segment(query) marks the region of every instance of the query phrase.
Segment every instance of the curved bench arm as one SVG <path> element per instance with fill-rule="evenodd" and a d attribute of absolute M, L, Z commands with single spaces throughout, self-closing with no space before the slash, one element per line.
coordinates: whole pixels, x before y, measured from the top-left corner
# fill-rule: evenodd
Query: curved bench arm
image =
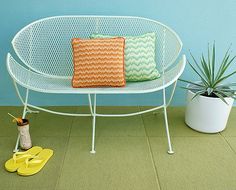
<path fill-rule="evenodd" d="M 163 88 L 165 88 L 169 86 L 179 79 L 179 78 L 182 74 L 186 65 L 186 56 L 184 55 L 182 55 L 181 59 L 177 61 L 177 63 L 171 68 L 164 72 L 164 73 L 161 77 L 161 79 L 163 83 Z"/>

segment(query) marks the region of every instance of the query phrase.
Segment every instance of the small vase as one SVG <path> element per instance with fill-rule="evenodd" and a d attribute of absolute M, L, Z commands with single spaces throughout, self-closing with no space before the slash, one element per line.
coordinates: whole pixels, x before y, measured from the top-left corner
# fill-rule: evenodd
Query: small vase
<path fill-rule="evenodd" d="M 30 149 L 32 147 L 32 143 L 29 131 L 29 121 L 27 119 L 23 119 L 22 118 L 23 122 L 22 124 L 17 123 L 18 129 L 20 136 L 20 145 L 21 149 L 26 150 Z"/>

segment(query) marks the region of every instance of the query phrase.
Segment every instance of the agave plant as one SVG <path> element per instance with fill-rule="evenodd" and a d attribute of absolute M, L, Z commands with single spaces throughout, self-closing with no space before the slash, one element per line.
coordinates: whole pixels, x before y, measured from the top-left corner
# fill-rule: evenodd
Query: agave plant
<path fill-rule="evenodd" d="M 211 97 L 217 97 L 227 104 L 227 103 L 224 98 L 227 97 L 231 97 L 235 99 L 236 99 L 236 89 L 234 88 L 236 85 L 236 80 L 235 78 L 235 82 L 227 83 L 221 83 L 223 82 L 227 79 L 235 74 L 236 74 L 236 70 L 230 73 L 227 73 L 228 70 L 236 57 L 236 56 L 231 57 L 230 52 L 229 53 L 230 48 L 227 50 L 222 61 L 220 65 L 216 68 L 216 59 L 215 48 L 215 44 L 214 42 L 212 49 L 212 53 L 210 53 L 210 49 L 208 44 L 208 55 L 206 59 L 203 53 L 200 59 L 200 63 L 198 63 L 190 51 L 191 56 L 194 63 L 195 64 L 193 64 L 188 61 L 187 60 L 188 63 L 196 74 L 200 77 L 201 82 L 197 83 L 198 82 L 193 82 L 188 80 L 180 79 L 178 80 L 191 84 L 186 87 L 182 87 L 182 88 L 190 90 L 194 92 L 195 94 L 193 98 L 194 98 L 199 95 L 201 95 Z"/>

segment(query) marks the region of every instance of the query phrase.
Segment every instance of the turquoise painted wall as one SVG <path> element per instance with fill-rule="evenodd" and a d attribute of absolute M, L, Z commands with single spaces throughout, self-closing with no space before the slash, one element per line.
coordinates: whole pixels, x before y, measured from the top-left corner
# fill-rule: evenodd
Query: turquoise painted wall
<path fill-rule="evenodd" d="M 159 20 L 172 28 L 178 33 L 184 44 L 183 52 L 189 57 L 189 48 L 195 56 L 200 56 L 202 52 L 206 52 L 207 43 L 216 40 L 217 52 L 220 59 L 230 43 L 233 43 L 232 50 L 236 55 L 236 0 L 230 0 L 219 1 L 211 0 L 200 0 L 196 1 L 190 0 L 167 1 L 163 0 L 88 0 L 43 0 L 39 1 L 33 0 L 9 0 L 7 1 L 1 1 L 0 6 L 0 98 L 0 105 L 20 105 L 15 93 L 11 80 L 7 72 L 5 64 L 5 59 L 7 52 L 12 51 L 10 42 L 16 32 L 29 23 L 40 18 L 57 15 L 65 15 L 76 14 L 80 15 L 84 14 L 101 15 L 124 15 L 139 16 Z M 115 96 L 100 96 L 98 103 L 105 105 L 153 105 L 158 103 L 161 96 L 155 93 L 154 94 Z M 70 105 L 87 104 L 86 96 L 80 96 L 42 95 L 38 93 L 32 93 L 29 100 L 39 105 Z M 178 88 L 173 101 L 172 105 L 185 105 L 185 90 Z M 197 80 L 188 66 L 182 76 L 183 78 Z M 230 80 L 236 82 L 236 76 Z"/>

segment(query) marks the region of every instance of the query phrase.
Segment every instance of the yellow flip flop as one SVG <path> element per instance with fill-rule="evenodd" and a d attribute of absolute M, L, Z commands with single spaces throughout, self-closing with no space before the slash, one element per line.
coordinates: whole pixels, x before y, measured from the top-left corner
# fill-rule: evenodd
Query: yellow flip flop
<path fill-rule="evenodd" d="M 17 173 L 20 175 L 24 176 L 28 176 L 33 175 L 37 173 L 44 167 L 47 162 L 51 157 L 53 154 L 53 150 L 49 149 L 44 149 L 36 156 L 32 156 L 31 158 L 27 158 L 25 161 L 25 163 L 18 168 Z"/>
<path fill-rule="evenodd" d="M 38 146 L 35 146 L 26 151 L 22 152 L 17 152 L 13 154 L 13 157 L 5 162 L 5 169 L 10 172 L 15 172 L 20 166 L 24 164 L 26 159 L 33 156 L 37 155 L 38 153 L 42 151 L 42 148 Z"/>

